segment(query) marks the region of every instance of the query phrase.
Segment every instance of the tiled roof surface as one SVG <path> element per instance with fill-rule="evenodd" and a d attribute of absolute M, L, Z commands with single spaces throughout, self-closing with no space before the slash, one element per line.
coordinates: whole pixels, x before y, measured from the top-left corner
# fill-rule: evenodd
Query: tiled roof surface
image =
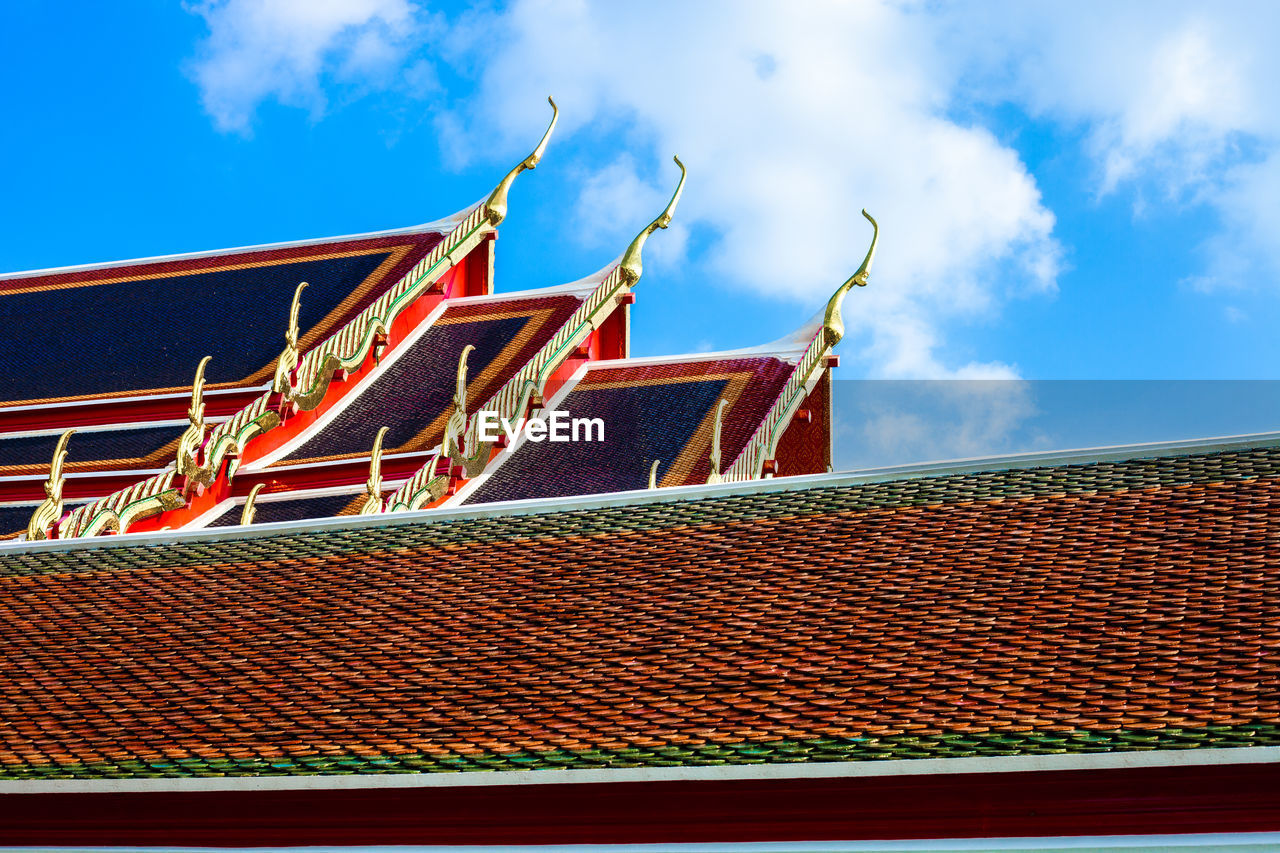
<path fill-rule="evenodd" d="M 7 539 L 15 537 L 25 531 L 32 514 L 35 509 L 35 505 L 18 505 L 16 506 L 0 506 L 0 539 Z"/>
<path fill-rule="evenodd" d="M 69 471 L 98 471 L 159 468 L 173 460 L 179 438 L 186 425 L 148 426 L 124 429 L 96 430 L 78 430 L 70 446 L 70 455 L 63 469 Z M 0 436 L 0 476 L 29 475 L 47 475 L 59 434 L 23 437 Z"/>
<path fill-rule="evenodd" d="M 443 238 L 436 232 L 424 232 L 233 252 L 201 257 L 134 263 L 0 280 L 0 361 L 7 367 L 0 375 L 0 404 L 93 396 L 189 389 L 198 362 L 205 354 L 214 356 L 205 374 L 210 385 L 261 382 L 269 378 L 273 361 L 281 350 L 293 291 L 300 281 L 310 282 L 299 315 L 304 350 L 351 318 L 413 266 Z M 39 338 L 44 327 L 31 319 L 57 316 L 76 329 L 75 346 L 48 347 Z M 207 329 L 236 328 L 236 335 L 207 334 Z"/>
<path fill-rule="evenodd" d="M 451 409 L 458 358 L 466 344 L 477 348 L 468 356 L 468 404 L 472 413 L 552 336 L 580 304 L 578 297 L 562 296 L 452 305 L 420 338 L 330 423 L 289 453 L 278 464 L 291 464 L 368 455 L 379 427 L 390 427 L 382 447 L 388 452 L 407 452 L 429 449 L 439 444 Z"/>
<path fill-rule="evenodd" d="M 935 476 L 613 507 L 142 547 L 4 554 L 0 568 L 0 776 L 19 777 L 325 773 L 822 761 L 1280 744 L 1280 447 L 1161 458 Z"/>
<path fill-rule="evenodd" d="M 6 540 L 15 538 L 21 534 L 25 533 L 28 523 L 36 507 L 34 503 L 14 505 L 0 505 L 0 540 Z M 78 500 L 64 502 L 64 512 L 71 512 L 86 501 Z"/>
<path fill-rule="evenodd" d="M 328 495 L 317 497 L 302 497 L 271 501 L 265 500 L 256 502 L 253 523 L 258 524 L 321 518 L 356 514 L 365 499 L 365 493 L 353 494 Z M 221 527 L 239 525 L 244 504 L 237 504 L 209 523 L 206 527 Z"/>
<path fill-rule="evenodd" d="M 790 364 L 769 356 L 628 366 L 593 367 L 557 407 L 575 418 L 600 418 L 604 425 L 604 441 L 525 442 L 465 502 L 471 504 L 508 500 L 588 494 L 645 488 L 653 460 L 659 460 L 658 481 L 662 487 L 706 482 L 710 467 L 708 459 L 716 405 L 722 397 L 732 404 L 724 414 L 722 434 L 722 468 L 727 468 L 764 418 L 794 368 Z"/>

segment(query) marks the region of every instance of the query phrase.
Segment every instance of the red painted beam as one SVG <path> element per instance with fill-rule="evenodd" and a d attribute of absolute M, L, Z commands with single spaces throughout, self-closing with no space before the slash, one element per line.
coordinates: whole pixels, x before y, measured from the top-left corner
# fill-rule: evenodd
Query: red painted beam
<path fill-rule="evenodd" d="M 828 779 L 645 782 L 410 788 L 118 793 L 10 794 L 0 795 L 0 845 L 186 845 L 237 846 L 349 844 L 470 844 L 669 843 L 1152 834 L 1280 830 L 1280 764 L 1240 764 L 1088 770 L 886 776 Z"/>

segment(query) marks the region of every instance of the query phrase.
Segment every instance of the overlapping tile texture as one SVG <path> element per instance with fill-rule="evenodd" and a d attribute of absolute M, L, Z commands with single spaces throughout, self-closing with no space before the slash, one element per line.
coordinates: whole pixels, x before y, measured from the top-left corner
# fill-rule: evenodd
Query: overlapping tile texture
<path fill-rule="evenodd" d="M 380 426 L 390 428 L 383 445 L 387 452 L 408 452 L 432 449 L 440 443 L 452 407 L 458 358 L 466 345 L 474 347 L 468 358 L 468 410 L 471 415 L 559 329 L 582 301 L 573 295 L 452 304 L 402 355 L 331 422 L 291 451 L 278 464 L 296 464 L 367 456 Z"/>
<path fill-rule="evenodd" d="M 7 332 L 0 340 L 0 405 L 150 392 L 188 390 L 197 364 L 204 355 L 214 356 L 206 374 L 212 388 L 222 384 L 253 385 L 269 378 L 282 344 L 292 291 L 302 280 L 310 283 L 299 314 L 305 349 L 354 316 L 437 245 L 444 235 L 425 229 L 416 233 L 229 251 L 192 257 L 132 262 L 37 275 L 0 277 L 0 320 Z M 32 319 L 58 317 L 77 329 L 74 345 L 49 345 L 43 324 Z M 234 336 L 207 333 L 225 327 L 239 330 Z"/>
<path fill-rule="evenodd" d="M 77 431 L 75 448 L 79 458 L 66 462 L 65 471 L 99 471 L 158 468 L 171 461 L 184 427 L 167 424 L 161 426 L 145 426 L 127 429 L 81 430 Z M 59 434 L 13 437 L 0 435 L 0 476 L 47 475 Z"/>
<path fill-rule="evenodd" d="M 0 573 L 0 775 L 10 778 L 339 773 L 823 761 L 1280 745 L 1280 448 L 1265 447 L 1163 458 L 954 475 L 684 501 L 211 542 L 6 555 Z"/>
<path fill-rule="evenodd" d="M 658 483 L 664 487 L 705 483 L 711 466 L 708 459 L 716 407 L 722 398 L 731 404 L 722 421 L 722 467 L 727 467 L 740 453 L 777 398 L 794 367 L 772 356 L 737 358 L 635 365 L 617 364 L 592 368 L 557 407 L 574 418 L 599 419 L 603 427 L 603 440 L 558 442 L 528 442 L 520 446 L 465 502 L 470 504 L 641 489 L 647 485 L 651 463 L 658 461 Z"/>

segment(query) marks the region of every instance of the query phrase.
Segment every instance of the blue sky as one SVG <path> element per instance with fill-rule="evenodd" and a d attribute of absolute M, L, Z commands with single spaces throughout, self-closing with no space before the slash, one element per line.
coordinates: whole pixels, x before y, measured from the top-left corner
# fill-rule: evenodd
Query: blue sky
<path fill-rule="evenodd" d="M 780 337 L 805 320 L 856 265 L 870 236 L 857 211 L 864 205 L 881 220 L 882 243 L 871 286 L 850 296 L 842 376 L 858 379 L 1271 379 L 1280 363 L 1280 100 L 1274 92 L 1280 64 L 1270 42 L 1280 23 L 1275 4 L 1081 3 L 597 4 L 549 0 L 469 7 L 402 0 L 163 3 L 16 4 L 6 9 L 0 40 L 4 223 L 0 268 L 10 271 L 390 228 L 440 217 L 480 199 L 540 136 L 553 93 L 562 107 L 562 123 L 540 168 L 517 183 L 498 249 L 498 289 L 513 290 L 571 281 L 607 264 L 660 209 L 677 176 L 670 155 L 681 154 L 690 176 L 676 224 L 652 240 L 632 322 L 636 355 L 750 346 Z"/>

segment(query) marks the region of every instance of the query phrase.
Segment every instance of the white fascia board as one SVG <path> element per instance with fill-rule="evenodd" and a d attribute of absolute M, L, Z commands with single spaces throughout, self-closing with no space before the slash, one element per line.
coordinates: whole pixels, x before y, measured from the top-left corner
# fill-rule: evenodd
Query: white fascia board
<path fill-rule="evenodd" d="M 421 233 L 435 233 L 448 234 L 474 209 L 474 204 L 461 212 L 430 223 L 371 232 L 236 247 L 96 263 L 91 263 L 0 274 L 0 281 L 11 281 L 43 276 L 128 267 L 150 264 L 180 261 L 324 244 Z"/>
<path fill-rule="evenodd" d="M 361 462 L 367 465 L 371 458 L 369 453 L 348 458 L 330 460 L 292 465 L 279 465 L 266 469 L 252 469 L 260 472 L 268 470 L 283 473 L 328 468 Z M 382 457 L 384 461 L 418 457 L 425 460 L 434 452 L 435 448 L 429 450 L 415 451 L 400 453 L 384 453 Z M 251 470 L 242 466 L 239 471 Z"/>
<path fill-rule="evenodd" d="M 596 361 L 593 365 L 600 368 L 609 368 L 718 360 L 730 358 L 763 357 L 772 357 L 791 362 L 798 361 L 808 349 L 814 338 L 823 329 L 822 314 L 788 334 L 770 343 L 753 346 L 712 352 L 654 356 Z"/>
<path fill-rule="evenodd" d="M 69 551 L 109 547 L 139 547 L 181 542 L 207 542 L 322 531 L 444 523 L 470 519 L 543 514 L 805 490 L 844 487 L 959 474 L 1138 459 L 1279 447 L 1280 433 L 1271 433 L 1192 440 L 986 457 L 834 473 L 765 479 L 740 482 L 647 489 L 560 498 L 545 498 L 491 503 L 464 508 L 432 509 L 360 517 L 262 524 L 227 534 L 209 531 L 167 531 L 33 542 L 0 542 L 0 555 L 18 552 Z"/>
<path fill-rule="evenodd" d="M 776 358 L 782 361 L 793 363 L 797 361 L 803 356 L 812 340 L 811 337 L 802 341 L 786 338 L 768 344 L 744 348 L 701 353 L 694 353 L 601 360 L 591 362 L 593 369 L 611 369 L 663 365 L 677 363 L 692 363 L 730 359 L 751 358 Z"/>
<path fill-rule="evenodd" d="M 449 298 L 448 305 L 470 305 L 506 302 L 517 302 L 528 299 L 535 299 L 565 295 L 577 296 L 584 298 L 597 288 L 601 280 L 586 279 L 577 282 L 533 289 Z"/>
<path fill-rule="evenodd" d="M 292 500 L 299 500 L 346 495 L 354 496 L 365 492 L 365 483 L 354 483 L 315 489 L 260 493 L 255 502 L 259 505 Z M 397 487 L 408 481 L 408 477 L 383 479 L 383 491 Z M 234 497 L 233 501 L 240 505 L 244 503 L 245 497 Z"/>
<path fill-rule="evenodd" d="M 121 430 L 138 429 L 185 428 L 190 422 L 186 419 L 169 419 L 158 421 L 112 423 L 78 426 L 74 427 L 76 434 L 117 431 Z M 66 430 L 62 427 L 5 433 L 0 433 L 0 441 L 12 439 L 60 435 Z M 226 416 L 204 418 L 205 425 L 217 425 L 230 419 Z"/>
<path fill-rule="evenodd" d="M 255 500 L 255 506 L 291 500 L 301 500 L 337 496 L 355 496 L 365 491 L 364 483 L 342 485 L 309 490 L 301 490 L 267 493 L 260 493 Z M 235 496 L 222 501 L 206 512 L 184 525 L 182 529 L 187 530 L 205 529 L 208 525 L 231 509 L 243 507 L 248 496 Z M 385 489 L 395 489 L 407 482 L 409 478 L 386 478 L 383 484 Z M 238 525 L 228 525 L 227 527 L 241 527 Z"/>
<path fill-rule="evenodd" d="M 1067 754 L 740 765 L 446 772 L 442 773 L 273 776 L 57 780 L 0 780 L 0 795 L 26 793 L 106 793 L 163 791 L 233 791 L 374 789 L 708 781 L 876 778 L 983 773 L 1083 771 L 1156 767 L 1185 767 L 1280 763 L 1280 746 Z"/>
<path fill-rule="evenodd" d="M 82 409 L 87 407 L 98 408 L 144 401 L 159 400 L 190 400 L 191 391 L 180 391 L 159 394 L 131 395 L 33 404 L 0 408 L 0 413 L 13 412 L 22 412 L 71 408 Z M 255 391 L 266 391 L 270 389 L 270 383 L 263 385 L 216 389 L 207 389 L 202 393 L 206 399 Z"/>

